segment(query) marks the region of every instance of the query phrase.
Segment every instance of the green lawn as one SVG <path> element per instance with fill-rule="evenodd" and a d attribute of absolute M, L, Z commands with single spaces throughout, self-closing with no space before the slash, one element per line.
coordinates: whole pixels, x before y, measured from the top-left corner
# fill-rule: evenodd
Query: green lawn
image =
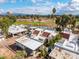
<path fill-rule="evenodd" d="M 17 25 L 22 24 L 28 25 L 29 24 L 34 25 L 38 25 L 41 24 L 39 25 L 48 24 L 45 22 L 32 22 L 22 21 L 18 21 L 13 24 Z"/>
<path fill-rule="evenodd" d="M 79 25 L 79 19 L 77 19 L 76 24 Z"/>
<path fill-rule="evenodd" d="M 75 23 L 77 24 L 78 25 L 79 25 L 79 21 Z"/>

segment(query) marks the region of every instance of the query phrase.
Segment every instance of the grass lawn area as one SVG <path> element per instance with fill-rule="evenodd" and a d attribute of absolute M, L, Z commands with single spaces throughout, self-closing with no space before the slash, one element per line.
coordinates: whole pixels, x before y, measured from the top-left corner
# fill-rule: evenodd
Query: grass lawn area
<path fill-rule="evenodd" d="M 28 24 L 35 25 L 46 25 L 48 23 L 46 22 L 34 22 L 22 21 L 18 21 L 13 24 L 17 25 L 21 24 L 28 25 Z"/>
<path fill-rule="evenodd" d="M 79 21 L 75 23 L 77 24 L 78 25 L 79 25 Z"/>
<path fill-rule="evenodd" d="M 76 24 L 77 25 L 79 25 L 79 19 L 77 19 Z"/>

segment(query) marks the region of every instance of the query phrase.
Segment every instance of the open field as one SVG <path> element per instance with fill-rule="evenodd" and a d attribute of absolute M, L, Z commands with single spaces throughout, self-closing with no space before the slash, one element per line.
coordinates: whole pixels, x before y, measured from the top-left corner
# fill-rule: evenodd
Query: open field
<path fill-rule="evenodd" d="M 43 24 L 47 24 L 47 22 L 35 22 L 23 21 L 18 21 L 13 24 L 23 24 L 28 25 L 29 24 L 36 25 Z"/>
<path fill-rule="evenodd" d="M 79 21 L 77 21 L 76 24 L 79 25 Z"/>
<path fill-rule="evenodd" d="M 39 22 L 40 21 L 17 21 L 13 24 L 17 25 L 21 24 L 28 25 L 38 26 L 42 26 L 53 27 L 56 25 L 54 21 L 47 19 L 49 20 L 43 20 Z"/>
<path fill-rule="evenodd" d="M 77 25 L 79 25 L 79 19 L 77 19 L 76 24 Z"/>

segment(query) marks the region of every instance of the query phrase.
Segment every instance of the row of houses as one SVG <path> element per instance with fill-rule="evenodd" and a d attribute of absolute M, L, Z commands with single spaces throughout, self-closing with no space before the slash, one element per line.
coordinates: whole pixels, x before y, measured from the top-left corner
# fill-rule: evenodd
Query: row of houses
<path fill-rule="evenodd" d="M 59 42 L 55 43 L 55 47 L 49 55 L 51 58 L 52 59 L 79 59 L 79 35 L 77 34 L 75 34 L 71 32 L 66 31 L 62 31 L 62 33 L 60 33 L 63 37 Z"/>
<path fill-rule="evenodd" d="M 59 33 L 54 30 L 49 30 L 42 28 L 37 28 L 31 27 L 31 35 L 29 37 L 26 35 L 16 40 L 17 43 L 15 44 L 17 45 L 24 49 L 25 50 L 29 49 L 28 50 L 27 52 L 31 52 L 30 53 L 34 55 L 32 56 L 36 56 L 36 54 L 37 54 L 39 49 L 44 47 L 45 42 L 48 41 L 49 41 Z"/>
<path fill-rule="evenodd" d="M 39 49 L 44 47 L 44 43 L 45 45 L 46 41 L 49 41 L 53 38 L 58 34 L 62 35 L 62 39 L 60 40 L 58 41 L 60 42 L 56 42 L 54 48 L 51 49 L 53 50 L 49 53 L 48 54 L 51 59 L 78 59 L 79 57 L 79 35 L 77 34 L 72 33 L 72 30 L 65 28 L 67 29 L 63 29 L 65 30 L 60 33 L 55 30 L 57 29 L 50 29 L 46 27 L 29 27 L 29 33 L 28 31 L 27 27 L 26 29 L 24 25 L 16 25 L 18 26 L 13 25 L 11 26 L 10 26 L 8 31 L 9 33 L 10 34 L 14 37 L 18 35 L 21 34 L 23 35 L 21 36 L 19 36 L 16 40 L 16 45 L 27 51 L 29 53 L 33 55 L 33 56 L 37 56 L 35 55 L 37 54 Z M 17 35 L 15 35 L 16 33 Z"/>

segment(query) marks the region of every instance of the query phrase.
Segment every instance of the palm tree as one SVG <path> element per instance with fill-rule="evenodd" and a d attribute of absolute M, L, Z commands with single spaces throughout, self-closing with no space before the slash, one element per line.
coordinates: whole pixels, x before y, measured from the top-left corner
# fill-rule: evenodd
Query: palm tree
<path fill-rule="evenodd" d="M 52 11 L 52 13 L 50 17 L 54 17 L 54 16 L 56 12 L 56 8 L 53 8 Z"/>
<path fill-rule="evenodd" d="M 7 14 L 9 16 L 10 16 L 14 13 L 12 11 L 8 11 Z"/>
<path fill-rule="evenodd" d="M 56 11 L 56 8 L 53 8 L 52 13 L 53 11 L 53 15 L 55 15 Z"/>
<path fill-rule="evenodd" d="M 55 22 L 55 17 L 54 16 L 56 12 L 56 8 L 53 8 L 52 11 L 52 15 L 51 13 L 50 17 L 52 24 L 53 27 L 53 23 Z M 51 20 L 51 18 L 52 18 L 52 19 Z"/>

